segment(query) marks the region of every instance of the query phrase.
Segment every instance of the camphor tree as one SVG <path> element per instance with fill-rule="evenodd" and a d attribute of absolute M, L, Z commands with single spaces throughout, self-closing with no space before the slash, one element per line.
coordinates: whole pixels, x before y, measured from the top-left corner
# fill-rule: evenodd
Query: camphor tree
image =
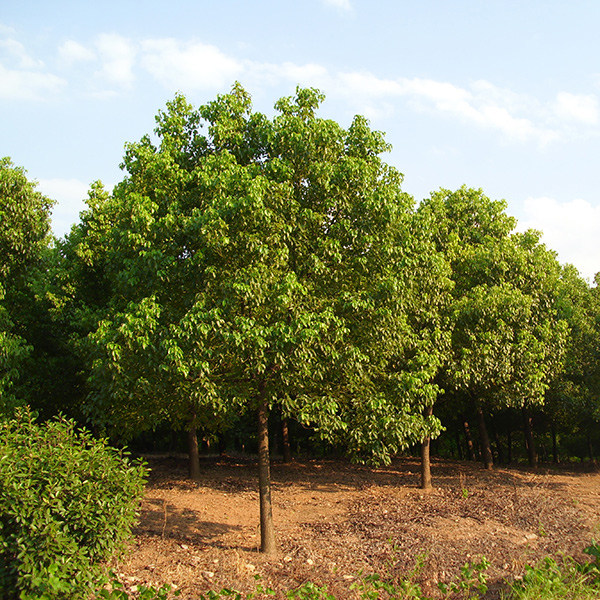
<path fill-rule="evenodd" d="M 452 292 L 449 324 L 452 334 L 452 350 L 442 375 L 444 385 L 455 399 L 459 396 L 476 410 L 481 438 L 482 458 L 486 467 L 491 469 L 493 461 L 485 420 L 485 412 L 509 406 L 521 406 L 525 409 L 529 404 L 542 403 L 550 382 L 561 365 L 566 335 L 566 324 L 557 317 L 556 307 L 559 266 L 553 253 L 539 243 L 539 234 L 532 231 L 521 234 L 511 233 L 517 222 L 506 214 L 504 202 L 490 200 L 480 191 L 463 187 L 456 191 L 441 190 L 422 203 L 419 210 L 432 216 L 438 249 L 444 252 L 451 266 L 455 286 Z"/>
<path fill-rule="evenodd" d="M 13 165 L 9 158 L 2 158 L 0 162 L 0 414 L 9 410 L 17 403 L 28 401 L 26 370 L 33 350 L 29 336 L 28 320 L 35 295 L 33 288 L 34 273 L 48 248 L 50 224 L 49 217 L 52 201 L 37 191 L 33 182 L 28 181 L 24 170 Z"/>
<path fill-rule="evenodd" d="M 295 96 L 278 100 L 274 119 L 252 111 L 249 95 L 237 84 L 231 92 L 195 110 L 179 95 L 157 116 L 156 141 L 147 136 L 127 148 L 124 163 L 127 175 L 111 196 L 90 207 L 85 226 L 74 231 L 71 251 L 100 269 L 99 279 L 108 283 L 104 313 L 85 342 L 92 369 L 88 410 L 92 418 L 136 431 L 164 422 L 211 426 L 222 424 L 242 411 L 255 411 L 257 418 L 261 528 L 261 550 L 271 554 L 276 548 L 271 509 L 268 425 L 269 410 L 278 405 L 283 415 L 311 425 L 324 440 L 344 443 L 356 458 L 386 461 L 394 451 L 439 431 L 439 422 L 423 413 L 439 391 L 431 379 L 437 368 L 429 353 L 436 333 L 421 333 L 413 316 L 419 290 L 410 267 L 421 248 L 411 236 L 412 199 L 400 190 L 401 175 L 382 161 L 379 154 L 389 149 L 380 133 L 372 131 L 363 117 L 356 117 L 348 129 L 315 115 L 323 96 L 313 89 L 298 89 Z"/>
<path fill-rule="evenodd" d="M 561 433 L 571 437 L 575 434 L 580 434 L 584 441 L 589 459 L 594 460 L 592 437 L 596 430 L 600 416 L 600 299 L 598 293 L 598 275 L 596 279 L 596 285 L 591 287 L 572 265 L 565 265 L 561 271 L 559 306 L 559 314 L 568 323 L 569 331 L 564 370 L 558 373 L 552 383 L 545 412 L 550 423 L 554 461 L 558 462 L 558 438 Z"/>

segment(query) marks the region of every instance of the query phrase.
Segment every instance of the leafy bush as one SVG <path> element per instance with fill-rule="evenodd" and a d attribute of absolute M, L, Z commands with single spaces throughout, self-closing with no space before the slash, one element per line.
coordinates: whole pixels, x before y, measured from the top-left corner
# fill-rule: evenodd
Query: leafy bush
<path fill-rule="evenodd" d="M 27 410 L 18 413 L 15 418 L 0 422 L 0 597 L 25 600 L 87 597 L 102 579 L 101 563 L 123 547 L 137 518 L 137 510 L 144 488 L 146 470 L 142 464 L 130 462 L 125 454 L 108 446 L 105 441 L 94 439 L 88 432 L 75 430 L 75 422 L 61 419 L 39 425 Z"/>

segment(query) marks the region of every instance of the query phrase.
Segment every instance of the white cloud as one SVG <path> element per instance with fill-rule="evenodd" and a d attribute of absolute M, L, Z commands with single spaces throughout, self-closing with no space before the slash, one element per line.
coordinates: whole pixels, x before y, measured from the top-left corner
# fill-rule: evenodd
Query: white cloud
<path fill-rule="evenodd" d="M 0 24 L 0 35 L 7 36 L 0 40 L 0 88 L 0 98 L 11 100 L 43 100 L 57 93 L 66 85 L 66 81 L 55 75 L 44 71 L 44 62 L 31 56 L 23 44 L 11 36 L 15 34 L 14 30 Z"/>
<path fill-rule="evenodd" d="M 17 61 L 16 67 L 20 69 L 35 69 L 43 67 L 44 65 L 43 61 L 35 59 L 28 54 L 23 44 L 12 38 L 9 38 L 0 40 L 0 49 L 2 49 L 13 59 Z"/>
<path fill-rule="evenodd" d="M 370 73 L 355 73 L 340 74 L 339 80 L 347 95 L 356 98 L 364 98 L 365 102 L 380 101 L 394 97 L 405 98 L 409 106 L 415 110 L 446 114 L 474 124 L 480 127 L 499 131 L 508 138 L 520 141 L 533 141 L 543 145 L 558 138 L 560 134 L 555 130 L 535 121 L 533 116 L 540 111 L 537 103 L 526 96 L 517 94 L 509 90 L 503 90 L 486 81 L 477 81 L 466 87 L 461 87 L 451 83 L 422 78 L 411 78 L 385 79 L 379 78 Z"/>
<path fill-rule="evenodd" d="M 174 39 L 155 39 L 145 41 L 141 43 L 142 53 L 141 64 L 150 74 L 166 87 L 185 90 L 196 89 L 217 89 L 234 81 L 241 73 L 243 69 L 242 63 L 237 60 L 226 55 L 214 46 L 197 42 L 184 43 Z"/>
<path fill-rule="evenodd" d="M 352 97 L 356 95 L 363 97 L 377 98 L 402 95 L 403 91 L 401 83 L 395 80 L 379 78 L 368 72 L 350 72 L 348 73 L 341 73 L 338 77 L 341 87 L 341 91 Z"/>
<path fill-rule="evenodd" d="M 67 40 L 58 49 L 59 56 L 63 62 L 70 66 L 75 63 L 91 61 L 95 59 L 96 55 L 92 50 L 73 40 Z"/>
<path fill-rule="evenodd" d="M 525 218 L 519 223 L 518 230 L 523 231 L 529 227 L 543 231 L 543 241 L 548 247 L 557 252 L 562 263 L 571 263 L 579 270 L 582 275 L 592 281 L 595 273 L 600 271 L 600 205 L 596 206 L 585 200 L 579 199 L 563 202 L 548 197 L 526 198 L 524 205 Z"/>
<path fill-rule="evenodd" d="M 245 71 L 243 77 L 254 83 L 261 86 L 268 85 L 275 86 L 284 81 L 293 85 L 298 85 L 315 86 L 320 88 L 325 91 L 332 86 L 332 79 L 327 69 L 320 65 L 312 63 L 308 63 L 304 65 L 299 65 L 289 62 L 285 62 L 280 64 L 247 62 L 243 64 Z"/>
<path fill-rule="evenodd" d="M 0 64 L 0 81 L 3 83 L 0 86 L 0 98 L 11 100 L 44 100 L 50 95 L 54 95 L 61 91 L 66 85 L 66 81 L 52 74 L 32 71 L 9 69 Z"/>
<path fill-rule="evenodd" d="M 323 0 L 323 2 L 327 5 L 329 5 L 342 10 L 350 11 L 352 10 L 352 6 L 351 5 L 350 0 Z"/>
<path fill-rule="evenodd" d="M 16 30 L 13 27 L 7 26 L 2 23 L 0 23 L 0 35 L 12 36 L 16 34 Z"/>
<path fill-rule="evenodd" d="M 109 83 L 124 87 L 129 87 L 133 84 L 134 78 L 133 68 L 135 63 L 136 53 L 136 49 L 133 43 L 128 39 L 122 36 L 115 34 L 101 34 L 96 40 L 94 44 L 99 54 L 102 65 L 101 69 L 97 74 Z"/>
<path fill-rule="evenodd" d="M 88 197 L 89 185 L 86 184 L 76 179 L 43 179 L 39 180 L 37 189 L 45 195 L 57 201 L 52 213 L 52 228 L 54 233 L 57 237 L 61 237 L 70 231 L 71 225 L 79 220 L 79 214 L 85 207 L 85 201 Z"/>
<path fill-rule="evenodd" d="M 580 95 L 563 92 L 557 93 L 554 109 L 558 117 L 562 119 L 577 121 L 585 124 L 594 125 L 598 123 L 599 119 L 599 114 L 598 99 L 592 95 Z"/>

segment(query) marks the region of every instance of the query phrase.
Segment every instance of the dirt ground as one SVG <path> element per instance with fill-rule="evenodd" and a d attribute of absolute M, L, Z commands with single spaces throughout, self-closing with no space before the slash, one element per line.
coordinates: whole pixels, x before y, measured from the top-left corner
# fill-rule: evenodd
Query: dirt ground
<path fill-rule="evenodd" d="M 350 587 L 359 574 L 377 573 L 391 578 L 407 576 L 419 561 L 423 568 L 413 576 L 427 594 L 436 595 L 437 583 L 451 580 L 465 563 L 484 556 L 490 561 L 487 598 L 498 598 L 502 580 L 521 575 L 526 564 L 533 564 L 543 556 L 563 552 L 581 558 L 583 548 L 600 535 L 600 472 L 566 467 L 540 467 L 537 471 L 520 468 L 498 468 L 489 473 L 473 462 L 433 461 L 434 490 L 424 494 L 419 488 L 419 463 L 413 459 L 397 459 L 390 467 L 371 469 L 336 460 L 297 460 L 288 465 L 275 461 L 272 468 L 274 515 L 280 551 L 275 559 L 260 555 L 258 491 L 256 464 L 249 460 L 231 458 L 205 459 L 199 482 L 188 481 L 184 458 L 148 459 L 152 471 L 131 552 L 115 566 L 126 586 L 169 583 L 181 590 L 181 599 L 198 599 L 203 592 L 229 587 L 245 592 L 255 589 L 256 579 L 277 591 L 278 598 L 307 581 L 324 586 L 339 599 L 357 597 Z"/>

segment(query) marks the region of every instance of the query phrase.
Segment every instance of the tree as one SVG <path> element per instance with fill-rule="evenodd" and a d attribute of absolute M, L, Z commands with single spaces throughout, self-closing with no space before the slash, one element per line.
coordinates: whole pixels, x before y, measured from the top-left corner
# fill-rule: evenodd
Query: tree
<path fill-rule="evenodd" d="M 179 95 L 157 116 L 157 145 L 147 136 L 127 147 L 124 164 L 128 174 L 109 199 L 93 208 L 86 223 L 111 221 L 93 247 L 79 228 L 75 252 L 102 266 L 100 280 L 112 282 L 103 315 L 88 339 L 91 365 L 89 411 L 94 418 L 140 430 L 162 421 L 204 423 L 208 428 L 244 411 L 255 411 L 259 446 L 259 475 L 262 551 L 275 552 L 270 492 L 268 414 L 277 405 L 283 415 L 311 425 L 323 440 L 344 443 L 356 458 L 386 461 L 391 453 L 439 430 L 439 421 L 422 415 L 439 391 L 432 380 L 430 349 L 435 337 L 414 328 L 418 285 L 411 269 L 418 246 L 411 238 L 412 199 L 400 190 L 401 174 L 380 159 L 388 147 L 380 133 L 372 131 L 363 117 L 356 117 L 347 131 L 336 123 L 315 116 L 323 97 L 317 90 L 298 89 L 294 97 L 279 99 L 274 120 L 252 111 L 249 95 L 239 85 L 196 111 Z"/>
<path fill-rule="evenodd" d="M 34 280 L 36 271 L 49 244 L 49 215 L 52 201 L 37 191 L 33 182 L 28 181 L 24 169 L 14 166 L 9 158 L 1 158 L 0 163 L 0 397 L 2 401 L 0 412 L 6 412 L 17 403 L 22 403 L 31 398 L 26 389 L 28 383 L 27 366 L 33 351 L 30 327 L 32 323 L 31 307 L 35 302 Z"/>
<path fill-rule="evenodd" d="M 422 203 L 419 210 L 429 215 L 434 225 L 434 236 L 439 250 L 444 252 L 450 264 L 454 285 L 449 311 L 452 336 L 452 353 L 442 375 L 443 384 L 450 392 L 459 393 L 477 411 L 483 462 L 488 469 L 494 465 L 485 420 L 485 412 L 508 406 L 524 406 L 541 402 L 552 378 L 561 365 L 567 325 L 557 317 L 556 306 L 559 267 L 555 255 L 539 243 L 539 233 L 532 231 L 521 234 L 512 233 L 516 221 L 505 213 L 506 203 L 489 199 L 480 191 L 463 187 L 456 191 L 441 190 Z"/>
<path fill-rule="evenodd" d="M 558 463 L 558 434 L 565 434 L 570 437 L 579 434 L 584 440 L 589 458 L 593 460 L 592 436 L 600 419 L 600 321 L 600 307 L 597 285 L 591 288 L 572 265 L 565 265 L 561 271 L 559 302 L 559 314 L 568 323 L 569 333 L 567 344 L 564 369 L 556 374 L 548 394 L 546 410 L 551 426 L 554 460 Z"/>

